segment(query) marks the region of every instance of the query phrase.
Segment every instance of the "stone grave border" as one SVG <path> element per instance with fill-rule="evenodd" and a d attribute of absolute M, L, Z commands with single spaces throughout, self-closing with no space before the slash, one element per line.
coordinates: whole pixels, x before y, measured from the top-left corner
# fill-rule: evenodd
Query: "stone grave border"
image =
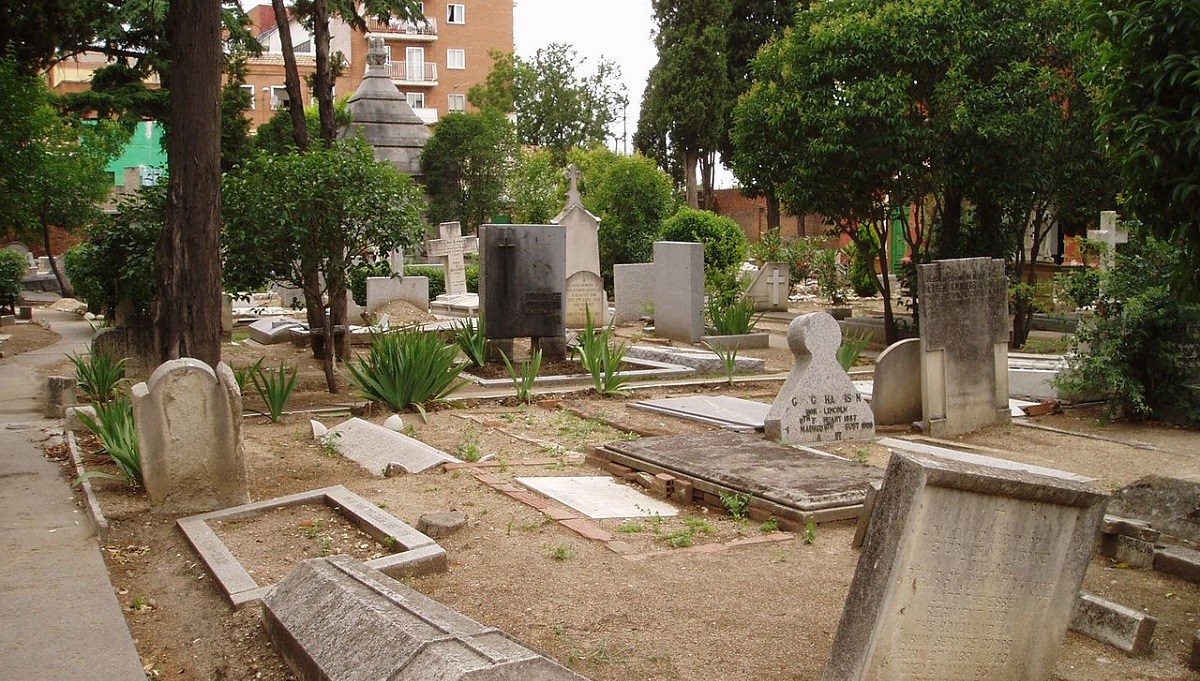
<path fill-rule="evenodd" d="M 719 335 L 705 335 L 701 336 L 699 344 L 710 349 L 714 348 L 723 350 L 764 349 L 769 348 L 769 332 L 752 332 L 745 334 Z"/>
<path fill-rule="evenodd" d="M 81 454 L 74 433 L 68 429 L 64 429 L 65 440 L 68 446 L 69 454 L 83 493 L 89 518 L 100 542 L 105 542 L 110 530 L 110 526 L 103 512 L 102 508 L 86 473 Z"/>
<path fill-rule="evenodd" d="M 631 379 L 646 378 L 658 378 L 684 376 L 695 374 L 697 370 L 684 366 L 660 361 L 624 356 L 622 362 L 645 368 L 617 372 L 618 376 Z M 584 372 L 581 365 L 579 374 L 537 377 L 534 382 L 535 386 L 580 384 L 592 382 L 591 376 Z M 491 379 L 483 379 L 464 371 L 459 376 L 485 388 L 508 387 L 512 385 L 512 379 L 507 377 Z"/>
<path fill-rule="evenodd" d="M 447 571 L 448 562 L 445 550 L 432 539 L 380 509 L 342 485 L 337 485 L 177 519 L 177 525 L 235 608 L 260 600 L 274 585 L 260 586 L 209 526 L 208 521 L 250 518 L 275 509 L 317 502 L 325 504 L 380 542 L 385 543 L 393 542 L 401 551 L 364 563 L 368 566 L 393 577 L 401 577 Z"/>

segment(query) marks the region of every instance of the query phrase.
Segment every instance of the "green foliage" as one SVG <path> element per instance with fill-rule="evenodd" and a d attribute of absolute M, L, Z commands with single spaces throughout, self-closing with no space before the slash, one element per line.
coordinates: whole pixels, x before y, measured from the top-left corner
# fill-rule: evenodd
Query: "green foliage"
<path fill-rule="evenodd" d="M 298 369 L 294 365 L 289 372 L 285 362 L 281 361 L 278 369 L 264 369 L 261 365 L 262 357 L 251 368 L 250 377 L 257 393 L 267 406 L 268 410 L 268 415 L 272 422 L 279 423 L 286 405 L 298 382 Z"/>
<path fill-rule="evenodd" d="M 550 220 L 558 213 L 563 203 L 563 193 L 560 189 L 561 175 L 550 150 L 542 149 L 531 151 L 520 147 L 516 162 L 507 179 L 506 195 L 512 200 L 513 221 L 518 224 L 549 224 Z"/>
<path fill-rule="evenodd" d="M 1055 281 L 1064 293 L 1072 302 L 1076 308 L 1084 308 L 1094 304 L 1100 293 L 1101 273 L 1099 269 L 1087 266 L 1076 268 L 1064 269 L 1055 276 Z"/>
<path fill-rule="evenodd" d="M 252 103 L 252 94 L 242 87 L 246 82 L 246 54 L 235 49 L 228 57 L 225 70 L 226 75 L 221 92 L 221 172 L 229 172 L 247 161 L 254 154 L 254 144 L 250 137 L 250 121 L 246 114 Z"/>
<path fill-rule="evenodd" d="M 102 352 L 84 356 L 73 354 L 68 356 L 76 368 L 77 384 L 93 404 L 111 401 L 117 397 L 120 386 L 125 376 L 126 358 L 117 360 Z"/>
<path fill-rule="evenodd" d="M 399 411 L 412 407 L 424 414 L 426 405 L 443 399 L 465 385 L 457 379 L 464 366 L 456 361 L 458 347 L 444 344 L 436 334 L 428 334 L 415 330 L 385 332 L 374 336 L 370 350 L 366 356 L 346 364 L 352 383 L 366 399 L 384 404 L 394 411 Z"/>
<path fill-rule="evenodd" d="M 856 242 L 852 241 L 842 248 L 849 262 L 847 277 L 851 288 L 858 297 L 870 297 L 879 293 L 879 285 L 875 275 L 873 256 L 879 247 L 878 241 L 868 227 L 860 230 L 856 238 L 874 240 L 869 249 L 861 249 Z"/>
<path fill-rule="evenodd" d="M 387 277 L 393 274 L 388 260 L 379 260 L 373 263 L 360 262 L 351 266 L 348 277 L 350 290 L 356 304 L 360 306 L 366 306 L 366 287 L 367 279 L 371 277 Z"/>
<path fill-rule="evenodd" d="M 467 318 L 459 321 L 455 327 L 454 338 L 457 345 L 471 362 L 473 366 L 482 367 L 486 362 L 488 343 L 485 328 L 486 323 L 484 316 L 480 314 L 477 324 L 474 318 Z"/>
<path fill-rule="evenodd" d="M 817 536 L 817 528 L 815 523 L 809 522 L 805 526 L 802 538 L 803 544 L 810 545 L 815 543 Z"/>
<path fill-rule="evenodd" d="M 132 405 L 128 398 L 120 397 L 108 401 L 95 403 L 96 417 L 94 418 L 85 413 L 78 414 L 85 426 L 97 436 L 105 450 L 127 480 L 134 485 L 142 484 L 142 476 L 139 444 L 134 419 Z"/>
<path fill-rule="evenodd" d="M 818 253 L 822 251 L 825 241 L 823 237 L 812 236 L 794 239 L 787 244 L 785 252 L 785 261 L 789 263 L 791 274 L 791 283 L 807 280 L 815 270 L 814 259 Z"/>
<path fill-rule="evenodd" d="M 503 114 L 493 111 L 475 113 L 450 113 L 442 119 L 421 153 L 421 166 L 426 176 L 426 187 L 429 197 L 428 218 L 431 223 L 460 221 L 466 233 L 472 232 L 504 209 L 503 195 L 510 165 L 517 152 L 516 138 L 511 124 Z"/>
<path fill-rule="evenodd" d="M 512 380 L 518 401 L 523 404 L 531 403 L 534 383 L 539 373 L 542 360 L 542 352 L 538 348 L 527 362 L 522 363 L 520 371 L 516 369 L 506 354 L 501 353 L 502 359 Z"/>
<path fill-rule="evenodd" d="M 713 345 L 706 342 L 702 344 L 716 354 L 721 362 L 727 378 L 728 384 L 733 386 L 733 378 L 736 372 L 738 349 L 735 343 L 727 346 Z"/>
<path fill-rule="evenodd" d="M 748 515 L 751 499 L 750 494 L 736 493 L 727 493 L 723 491 L 719 491 L 719 497 L 722 504 L 730 515 L 735 520 L 744 520 Z"/>
<path fill-rule="evenodd" d="M 278 109 L 267 122 L 257 128 L 253 138 L 254 145 L 259 151 L 274 156 L 299 153 L 295 145 L 292 120 L 289 109 L 284 105 Z M 305 108 L 306 132 L 310 140 L 320 140 L 320 121 L 318 108 L 315 104 Z M 346 98 L 338 102 L 335 108 L 335 123 L 340 127 L 350 125 L 350 118 Z"/>
<path fill-rule="evenodd" d="M 870 340 L 870 334 L 866 331 L 860 331 L 845 336 L 837 351 L 836 356 L 839 364 L 845 371 L 849 371 L 854 365 L 861 354 L 869 344 Z"/>
<path fill-rule="evenodd" d="M 665 221 L 659 238 L 668 241 L 694 242 L 704 244 L 704 262 L 707 284 L 711 285 L 723 277 L 736 277 L 737 270 L 746 259 L 748 244 L 744 233 L 733 219 L 710 212 L 684 207 Z"/>
<path fill-rule="evenodd" d="M 404 276 L 424 276 L 429 279 L 430 299 L 436 298 L 436 296 L 444 294 L 446 290 L 445 283 L 445 271 L 442 267 L 430 265 L 410 265 L 406 264 L 404 267 Z M 470 277 L 468 272 L 468 290 L 474 290 L 470 286 Z M 468 271 L 472 265 L 468 265 Z"/>
<path fill-rule="evenodd" d="M 165 184 L 153 187 L 145 187 L 132 196 L 118 200 L 117 212 L 91 227 L 87 232 L 87 240 L 67 251 L 65 258 L 66 270 L 79 295 L 86 300 L 91 311 L 104 313 L 106 318 L 113 319 L 118 301 L 128 301 L 135 315 L 148 315 L 156 295 L 155 245 L 162 230 L 166 206 Z"/>
<path fill-rule="evenodd" d="M 1200 358 L 1195 350 L 1200 344 L 1200 304 L 1183 299 L 1175 289 L 1171 278 L 1178 251 L 1173 244 L 1146 237 L 1131 235 L 1128 252 L 1117 255 L 1117 267 L 1103 275 L 1094 320 L 1082 324 L 1076 334 L 1068 370 L 1056 380 L 1056 386 L 1068 393 L 1108 396 L 1113 399 L 1110 415 L 1120 415 L 1132 420 L 1154 417 L 1200 423 L 1200 395 L 1190 386 L 1200 374 Z"/>
<path fill-rule="evenodd" d="M 706 310 L 712 330 L 715 335 L 739 335 L 752 333 L 756 322 L 762 315 L 756 315 L 754 302 L 747 297 L 742 297 L 731 303 L 725 302 L 714 296 L 707 303 Z"/>
<path fill-rule="evenodd" d="M 581 364 L 592 377 L 594 387 L 597 393 L 605 396 L 623 394 L 627 378 L 619 375 L 619 368 L 625 353 L 626 345 L 613 343 L 614 327 L 612 323 L 600 331 L 588 311 L 585 328 L 580 331 L 575 349 L 579 353 Z"/>
<path fill-rule="evenodd" d="M 8 249 L 0 249 L 0 307 L 11 311 L 15 305 L 17 299 L 23 289 L 23 279 L 28 268 L 28 262 L 24 255 L 16 251 Z"/>
<path fill-rule="evenodd" d="M 817 280 L 819 294 L 834 305 L 840 305 L 846 303 L 846 292 L 844 267 L 839 258 L 839 251 L 832 249 L 822 249 L 813 255 L 812 263 Z"/>

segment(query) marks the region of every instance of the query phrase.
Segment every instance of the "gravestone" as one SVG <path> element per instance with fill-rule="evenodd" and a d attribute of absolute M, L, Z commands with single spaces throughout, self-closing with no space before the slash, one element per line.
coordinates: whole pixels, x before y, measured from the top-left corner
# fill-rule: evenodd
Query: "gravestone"
<path fill-rule="evenodd" d="M 44 415 L 48 418 L 63 418 L 67 410 L 74 407 L 77 403 L 77 392 L 78 384 L 75 376 L 48 376 L 45 394 Z"/>
<path fill-rule="evenodd" d="M 920 344 L 919 339 L 911 338 L 898 341 L 887 347 L 878 357 L 875 365 L 871 406 L 876 425 L 909 425 L 922 419 L 921 396 Z"/>
<path fill-rule="evenodd" d="M 394 472 L 421 473 L 445 463 L 459 462 L 459 460 L 429 445 L 391 429 L 354 417 L 320 435 L 314 434 L 318 439 L 334 448 L 345 457 L 355 462 L 376 476 L 386 476 Z"/>
<path fill-rule="evenodd" d="M 451 681 L 471 679 L 494 681 L 584 681 L 584 678 L 490 627 L 486 627 L 346 555 L 302 561 L 275 589 L 262 598 L 262 616 L 267 635 L 297 678 L 333 681 L 389 680 L 398 681 Z"/>
<path fill-rule="evenodd" d="M 276 283 L 276 290 L 280 300 L 279 306 L 286 309 L 301 310 L 305 308 L 305 297 L 302 289 L 288 284 L 282 284 Z"/>
<path fill-rule="evenodd" d="M 870 406 L 859 393 L 846 372 L 837 361 L 836 354 L 841 342 L 841 330 L 836 320 L 826 312 L 815 312 L 796 317 L 789 325 L 787 334 L 788 344 L 795 358 L 795 364 L 765 418 L 765 433 L 768 438 L 791 444 L 845 440 L 872 439 L 874 435 L 874 419 Z"/>
<path fill-rule="evenodd" d="M 370 313 L 375 312 L 389 303 L 398 300 L 406 302 L 423 311 L 429 310 L 429 278 L 425 276 L 411 276 L 399 277 L 369 277 L 366 281 L 366 301 L 365 312 Z"/>
<path fill-rule="evenodd" d="M 703 245 L 698 243 L 658 241 L 653 244 L 654 264 L 654 276 L 653 295 L 655 336 L 690 343 L 698 342 L 704 332 L 704 299 L 705 295 Z"/>
<path fill-rule="evenodd" d="M 227 364 L 219 363 L 215 371 L 205 363 L 190 357 L 161 363 L 146 382 L 135 385 L 132 390 L 134 415 L 141 454 L 144 484 L 155 512 L 167 514 L 204 512 L 246 503 L 249 499 L 241 433 L 242 410 L 241 395 L 234 376 Z"/>
<path fill-rule="evenodd" d="M 1107 495 L 1080 481 L 923 454 L 893 453 L 882 488 L 878 493 L 823 680 L 920 679 L 931 681 L 1032 681 L 1050 678 L 1079 590 L 1091 558 Z"/>
<path fill-rule="evenodd" d="M 277 318 L 264 318 L 252 322 L 248 328 L 250 338 L 256 342 L 265 345 L 285 343 L 291 340 L 294 331 L 306 331 L 306 324 L 293 319 Z"/>
<path fill-rule="evenodd" d="M 632 263 L 630 264 L 614 264 L 615 323 L 622 323 L 636 320 L 653 315 L 653 298 L 655 286 L 655 268 L 653 263 Z"/>
<path fill-rule="evenodd" d="M 587 323 L 589 314 L 593 322 L 598 326 L 607 323 L 607 301 L 600 272 L 598 233 L 600 220 L 583 207 L 577 184 L 583 173 L 572 163 L 565 174 L 569 182 L 567 206 L 550 222 L 562 225 L 566 232 L 566 325 L 570 328 L 583 328 Z"/>
<path fill-rule="evenodd" d="M 228 340 L 232 337 L 232 333 L 234 324 L 233 307 L 233 296 L 227 293 L 222 293 L 221 320 L 221 336 L 222 340 Z"/>
<path fill-rule="evenodd" d="M 478 252 L 478 238 L 473 236 L 464 237 L 461 233 L 461 225 L 457 222 L 444 222 L 439 225 L 440 238 L 426 241 L 426 250 L 428 255 L 441 260 L 445 274 L 445 296 L 456 296 L 468 293 L 467 287 L 464 254 Z"/>
<path fill-rule="evenodd" d="M 968 258 L 940 261 L 918 266 L 923 425 L 925 433 L 939 438 L 1009 422 L 1007 342 L 1009 335 L 1008 310 L 1008 283 L 1002 259 Z"/>
<path fill-rule="evenodd" d="M 1128 242 L 1128 233 L 1118 228 L 1116 211 L 1100 211 L 1100 225 L 1098 230 L 1087 230 L 1087 238 L 1105 243 L 1108 252 L 1101 257 L 1099 264 L 1100 269 L 1107 270 L 1114 265 L 1117 246 Z"/>
<path fill-rule="evenodd" d="M 786 311 L 788 307 L 790 288 L 790 269 L 788 263 L 780 262 L 766 262 L 758 271 L 750 287 L 745 294 L 747 298 L 753 302 L 756 311 L 765 311 L 769 310 Z"/>
<path fill-rule="evenodd" d="M 564 359 L 566 354 L 564 315 L 565 261 L 565 229 L 557 225 L 483 225 L 480 229 L 481 251 L 480 308 L 485 317 L 490 357 L 498 359 L 500 351 L 512 358 L 512 339 L 530 337 L 535 349 L 541 349 L 545 360 Z"/>

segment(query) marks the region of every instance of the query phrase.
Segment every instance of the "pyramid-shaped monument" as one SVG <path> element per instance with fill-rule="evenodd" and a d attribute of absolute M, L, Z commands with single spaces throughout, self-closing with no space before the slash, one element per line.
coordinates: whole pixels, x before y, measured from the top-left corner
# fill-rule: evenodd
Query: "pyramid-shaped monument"
<path fill-rule="evenodd" d="M 359 87 L 347 104 L 351 122 L 339 132 L 339 139 L 359 135 L 373 147 L 376 159 L 389 162 L 401 172 L 418 177 L 422 175 L 420 157 L 423 148 L 431 135 L 428 127 L 414 112 L 392 81 L 382 38 L 372 38 L 368 49 L 366 73 Z"/>

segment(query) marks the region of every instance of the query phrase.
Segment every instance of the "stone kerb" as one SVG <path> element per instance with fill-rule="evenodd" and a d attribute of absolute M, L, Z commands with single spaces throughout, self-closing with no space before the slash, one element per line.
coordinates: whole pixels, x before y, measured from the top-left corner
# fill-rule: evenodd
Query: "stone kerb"
<path fill-rule="evenodd" d="M 850 378 L 837 361 L 836 354 L 841 342 L 841 330 L 836 320 L 825 311 L 798 316 L 789 325 L 787 335 L 789 347 L 795 358 L 795 365 L 769 410 L 765 423 L 766 437 L 793 444 L 851 439 L 870 439 L 874 437 L 874 418 L 869 405 L 858 392 Z"/>
<path fill-rule="evenodd" d="M 923 454 L 897 452 L 892 455 L 868 528 L 823 681 L 919 678 L 934 681 L 972 679 L 1031 681 L 1049 678 L 1095 545 L 1107 495 L 1088 484 L 1074 480 Z"/>
<path fill-rule="evenodd" d="M 199 360 L 184 358 L 166 362 L 159 366 L 146 382 L 135 385 L 132 390 L 134 414 L 141 454 L 144 484 L 155 512 L 166 514 L 203 512 L 246 503 L 249 499 L 241 433 L 242 410 L 241 395 L 231 368 L 222 362 L 215 370 Z"/>

